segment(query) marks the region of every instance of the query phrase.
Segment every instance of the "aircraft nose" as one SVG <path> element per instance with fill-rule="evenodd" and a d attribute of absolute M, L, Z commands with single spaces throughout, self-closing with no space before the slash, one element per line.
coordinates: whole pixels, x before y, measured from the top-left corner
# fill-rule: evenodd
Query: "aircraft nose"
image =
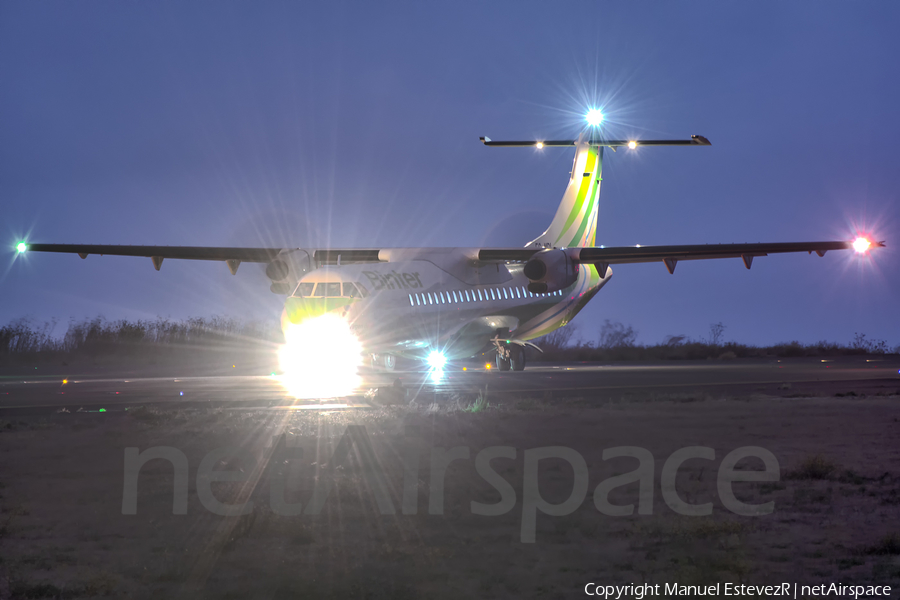
<path fill-rule="evenodd" d="M 281 320 L 283 329 L 292 324 L 298 324 L 309 319 L 321 316 L 332 311 L 343 316 L 353 301 L 348 298 L 325 298 L 289 297 L 285 303 Z"/>

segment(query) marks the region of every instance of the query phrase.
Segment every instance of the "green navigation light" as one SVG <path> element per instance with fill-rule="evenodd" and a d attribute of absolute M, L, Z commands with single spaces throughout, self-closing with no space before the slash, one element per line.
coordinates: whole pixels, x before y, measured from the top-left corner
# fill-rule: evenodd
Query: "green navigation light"
<path fill-rule="evenodd" d="M 24 242 L 19 242 L 16 247 L 18 253 L 24 253 L 27 249 L 28 248 L 26 243 Z"/>

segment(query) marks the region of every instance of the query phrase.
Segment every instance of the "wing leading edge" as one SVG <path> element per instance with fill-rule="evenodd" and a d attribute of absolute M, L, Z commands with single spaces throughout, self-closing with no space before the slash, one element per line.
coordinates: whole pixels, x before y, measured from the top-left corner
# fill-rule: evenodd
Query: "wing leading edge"
<path fill-rule="evenodd" d="M 615 247 L 585 247 L 564 249 L 574 262 L 603 265 L 657 262 L 664 262 L 671 273 L 677 261 L 725 258 L 742 258 L 748 269 L 753 258 L 777 253 L 814 252 L 823 257 L 827 251 L 854 249 L 854 241 L 822 241 L 815 242 L 757 243 Z M 109 245 L 27 243 L 25 249 L 29 252 L 49 252 L 78 254 L 82 259 L 92 254 L 151 258 L 157 270 L 163 259 L 177 259 L 223 261 L 235 270 L 240 262 L 272 263 L 281 253 L 295 249 L 284 248 Z M 384 258 L 379 258 L 380 249 L 310 249 L 318 265 L 384 262 Z M 482 262 L 525 262 L 532 258 L 541 248 L 483 248 L 477 250 L 477 259 Z M 883 247 L 885 242 L 871 242 L 871 247 Z"/>
<path fill-rule="evenodd" d="M 827 251 L 854 249 L 854 241 L 825 241 L 818 242 L 756 243 L 617 247 L 587 247 L 566 249 L 573 261 L 582 263 L 603 265 L 657 262 L 664 262 L 670 273 L 674 271 L 677 261 L 725 258 L 742 258 L 748 270 L 753 258 L 770 254 L 802 252 L 815 253 L 822 257 Z M 526 261 L 542 249 L 535 248 L 500 249 L 481 249 L 478 254 L 478 259 L 487 262 L 512 261 Z M 883 247 L 885 242 L 871 242 L 871 247 Z"/>

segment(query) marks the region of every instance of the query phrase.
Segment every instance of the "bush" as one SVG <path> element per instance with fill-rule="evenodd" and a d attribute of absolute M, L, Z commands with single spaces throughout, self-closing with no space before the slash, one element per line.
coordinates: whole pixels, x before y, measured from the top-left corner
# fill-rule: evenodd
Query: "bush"
<path fill-rule="evenodd" d="M 226 344 L 239 345 L 250 345 L 283 341 L 280 326 L 277 322 L 243 322 L 237 319 L 219 316 L 206 318 L 192 318 L 181 321 L 173 321 L 159 317 L 155 320 L 120 321 L 107 321 L 101 317 L 78 322 L 70 320 L 65 334 L 55 338 L 52 333 L 58 322 L 54 321 L 39 323 L 27 318 L 15 320 L 0 329 L 0 356 L 26 356 L 44 353 L 57 353 L 65 355 L 84 354 L 94 355 L 108 353 L 118 354 L 129 349 L 182 346 L 200 347 Z"/>
<path fill-rule="evenodd" d="M 806 480 L 825 480 L 832 479 L 835 475 L 838 469 L 837 465 L 828 459 L 821 455 L 815 455 L 806 458 L 796 469 L 790 470 L 785 473 L 785 479 Z"/>

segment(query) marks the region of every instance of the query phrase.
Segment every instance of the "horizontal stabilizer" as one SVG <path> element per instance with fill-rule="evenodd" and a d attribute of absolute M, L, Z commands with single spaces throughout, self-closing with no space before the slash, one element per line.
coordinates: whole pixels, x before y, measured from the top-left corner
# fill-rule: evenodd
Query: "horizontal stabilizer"
<path fill-rule="evenodd" d="M 692 135 L 690 140 L 608 140 L 600 139 L 586 141 L 589 146 L 618 147 L 625 147 L 634 148 L 644 146 L 711 146 L 709 140 L 703 136 L 697 135 Z M 570 147 L 575 145 L 579 140 L 551 140 L 541 141 L 537 140 L 527 141 L 494 141 L 487 137 L 480 137 L 481 142 L 486 146 L 505 147 Z"/>

